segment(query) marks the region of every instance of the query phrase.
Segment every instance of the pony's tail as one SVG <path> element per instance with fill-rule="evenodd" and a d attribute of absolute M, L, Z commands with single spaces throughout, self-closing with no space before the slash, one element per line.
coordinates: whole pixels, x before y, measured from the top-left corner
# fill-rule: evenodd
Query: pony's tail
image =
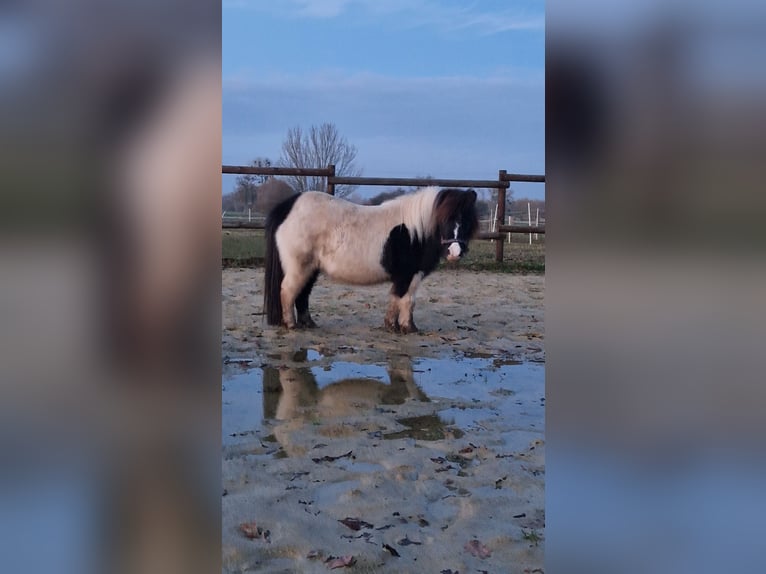
<path fill-rule="evenodd" d="M 283 317 L 283 311 L 281 301 L 281 285 L 284 278 L 284 272 L 275 235 L 279 227 L 286 219 L 299 195 L 296 194 L 281 202 L 268 214 L 265 225 L 265 274 L 264 297 L 264 309 L 268 325 L 281 325 Z"/>

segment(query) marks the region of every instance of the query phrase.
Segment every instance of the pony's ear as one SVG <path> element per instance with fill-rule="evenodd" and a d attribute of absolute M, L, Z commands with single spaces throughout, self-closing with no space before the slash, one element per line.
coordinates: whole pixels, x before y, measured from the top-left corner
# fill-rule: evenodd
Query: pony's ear
<path fill-rule="evenodd" d="M 475 190 L 471 188 L 466 191 L 467 195 L 467 198 L 468 206 L 474 205 L 477 199 L 477 194 Z"/>

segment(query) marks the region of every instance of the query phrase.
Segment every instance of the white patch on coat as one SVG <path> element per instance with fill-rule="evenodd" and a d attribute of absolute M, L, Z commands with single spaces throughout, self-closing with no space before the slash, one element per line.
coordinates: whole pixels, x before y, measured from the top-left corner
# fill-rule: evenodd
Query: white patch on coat
<path fill-rule="evenodd" d="M 449 245 L 447 259 L 449 261 L 454 261 L 459 259 L 462 252 L 460 244 L 458 242 L 454 242 Z M 460 224 L 456 222 L 453 233 L 453 237 L 456 241 L 458 239 L 458 235 Z"/>

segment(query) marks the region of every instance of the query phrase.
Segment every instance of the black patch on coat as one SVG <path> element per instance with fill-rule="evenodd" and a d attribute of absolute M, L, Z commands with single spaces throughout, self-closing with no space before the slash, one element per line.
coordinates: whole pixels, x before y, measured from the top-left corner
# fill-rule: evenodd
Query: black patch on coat
<path fill-rule="evenodd" d="M 416 237 L 412 240 L 408 229 L 403 223 L 392 229 L 384 245 L 381 260 L 381 265 L 391 277 L 394 287 L 395 296 L 401 297 L 406 293 L 415 274 L 421 272 L 426 276 L 432 272 L 438 264 L 441 252 L 441 245 L 439 237 L 435 235 L 427 238 Z"/>

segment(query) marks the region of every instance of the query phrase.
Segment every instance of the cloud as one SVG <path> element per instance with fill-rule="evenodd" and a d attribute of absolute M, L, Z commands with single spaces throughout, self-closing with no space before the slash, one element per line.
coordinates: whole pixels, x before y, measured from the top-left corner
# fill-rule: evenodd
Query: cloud
<path fill-rule="evenodd" d="M 224 162 L 245 162 L 257 156 L 279 158 L 282 141 L 288 129 L 296 124 L 305 127 L 327 121 L 332 122 L 359 150 L 359 162 L 367 175 L 401 177 L 429 174 L 433 176 L 488 179 L 495 178 L 498 169 L 527 173 L 542 173 L 544 169 L 544 79 L 542 73 L 521 72 L 500 74 L 487 78 L 464 76 L 403 78 L 372 74 L 345 74 L 336 70 L 308 76 L 228 77 L 223 82 L 223 132 Z"/>
<path fill-rule="evenodd" d="M 342 14 L 355 0 L 291 0 L 295 10 L 295 14 L 301 17 L 323 19 L 336 17 Z"/>
<path fill-rule="evenodd" d="M 292 125 L 308 125 L 325 121 L 349 125 L 345 133 L 360 135 L 397 136 L 408 133 L 417 138 L 421 134 L 448 137 L 460 132 L 466 138 L 481 138 L 494 127 L 506 127 L 541 126 L 544 119 L 544 90 L 542 74 L 523 74 L 516 78 L 500 76 L 488 78 L 461 76 L 406 78 L 385 76 L 367 73 L 346 75 L 339 72 L 329 72 L 308 77 L 289 76 L 246 79 L 240 77 L 223 80 L 224 129 L 233 133 L 244 133 L 252 131 L 284 131 Z"/>
<path fill-rule="evenodd" d="M 443 3 L 435 4 L 430 1 L 426 0 L 409 5 L 408 23 L 412 27 L 427 27 L 449 32 L 464 30 L 472 30 L 484 35 L 520 30 L 544 30 L 545 24 L 545 16 L 542 7 L 538 10 L 533 10 L 531 15 L 527 9 L 505 7 L 493 10 L 476 10 L 476 4 L 455 4 Z"/>
<path fill-rule="evenodd" d="M 307 19 L 329 19 L 352 16 L 357 21 L 378 21 L 387 17 L 386 25 L 404 28 L 431 28 L 446 32 L 471 29 L 483 34 L 493 34 L 518 30 L 543 30 L 545 26 L 544 4 L 535 2 L 521 1 L 514 3 L 504 2 L 494 6 L 486 4 L 427 0 L 286 0 L 278 2 L 258 0 L 224 0 L 224 7 L 228 8 L 258 10 L 286 18 Z"/>

